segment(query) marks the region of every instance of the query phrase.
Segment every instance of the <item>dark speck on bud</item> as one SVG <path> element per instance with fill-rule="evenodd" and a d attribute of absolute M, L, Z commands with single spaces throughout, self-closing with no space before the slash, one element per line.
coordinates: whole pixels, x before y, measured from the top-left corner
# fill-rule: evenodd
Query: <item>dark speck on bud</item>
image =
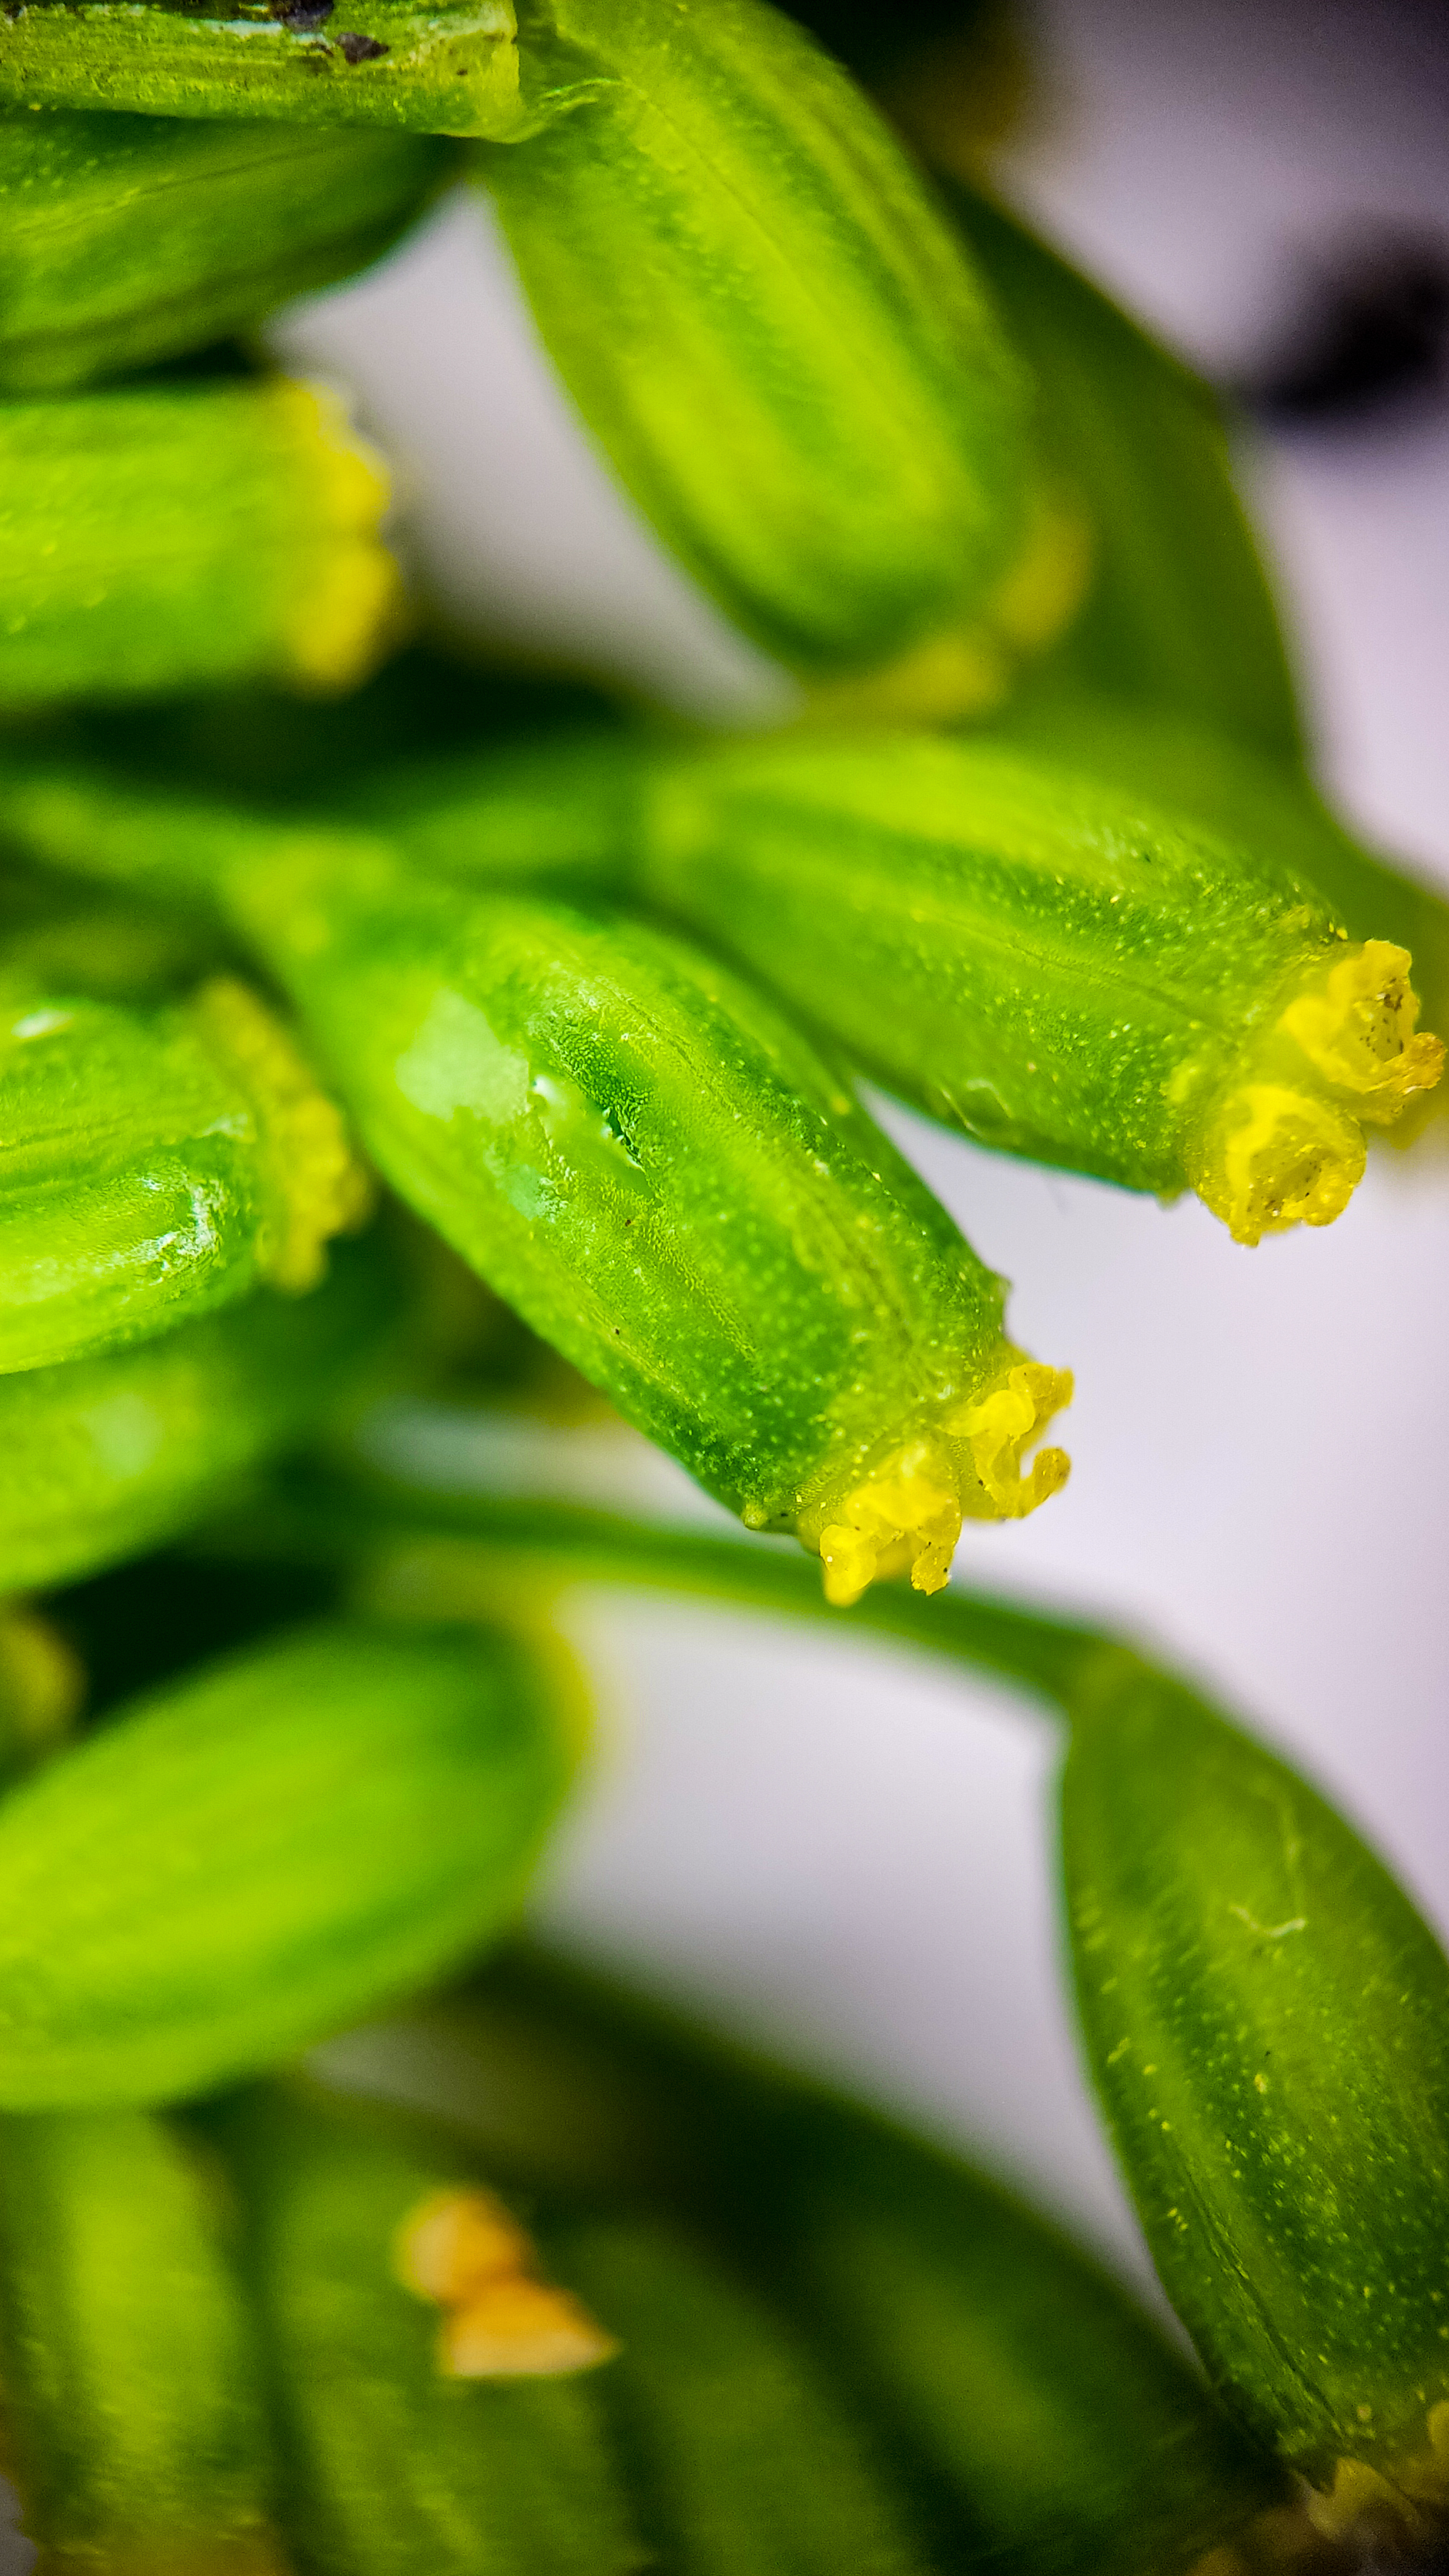
<path fill-rule="evenodd" d="M 352 65 L 381 58 L 391 50 L 387 45 L 364 34 L 349 31 L 338 36 L 337 43 L 347 62 Z"/>

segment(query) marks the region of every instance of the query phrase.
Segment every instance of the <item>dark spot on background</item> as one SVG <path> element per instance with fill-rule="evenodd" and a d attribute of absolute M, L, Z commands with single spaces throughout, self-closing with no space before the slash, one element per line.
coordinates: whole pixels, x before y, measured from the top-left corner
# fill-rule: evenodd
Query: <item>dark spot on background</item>
<path fill-rule="evenodd" d="M 1303 261 L 1296 305 L 1275 346 L 1268 349 L 1234 389 L 1251 408 L 1286 425 L 1354 418 L 1449 393 L 1449 240 L 1396 229 L 1366 229 L 1338 243 L 1318 247 Z"/>
<path fill-rule="evenodd" d="M 347 62 L 353 65 L 380 58 L 391 50 L 387 45 L 367 35 L 354 32 L 339 33 L 336 41 Z"/>

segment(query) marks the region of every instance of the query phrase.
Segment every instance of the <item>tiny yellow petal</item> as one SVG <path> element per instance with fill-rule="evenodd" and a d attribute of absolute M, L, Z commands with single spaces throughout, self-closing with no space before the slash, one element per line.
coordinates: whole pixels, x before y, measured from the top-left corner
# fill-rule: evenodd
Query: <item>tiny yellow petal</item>
<path fill-rule="evenodd" d="M 513 2277 L 488 2286 L 446 2320 L 439 2339 L 439 2363 L 446 2376 L 471 2379 L 566 2376 L 597 2366 L 615 2356 L 620 2347 L 569 2293 L 527 2278 Z"/>
<path fill-rule="evenodd" d="M 1253 1247 L 1265 1233 L 1281 1232 L 1301 1222 L 1314 1226 L 1327 1225 L 1341 1214 L 1363 1174 L 1367 1155 L 1357 1121 L 1323 1098 L 1276 1083 L 1248 1083 L 1231 1095 L 1212 1122 L 1189 1177 L 1204 1203 L 1227 1224 L 1235 1241 Z"/>
<path fill-rule="evenodd" d="M 400 2281 L 419 2296 L 447 2305 L 464 2305 L 495 2280 L 519 2274 L 532 2259 L 532 2246 L 525 2233 L 493 2196 L 477 2188 L 443 2190 L 427 2199 L 403 2221 L 396 2238 L 394 2267 Z"/>
<path fill-rule="evenodd" d="M 1410 953 L 1385 941 L 1371 940 L 1344 950 L 1329 970 L 1287 1007 L 1278 1023 L 1330 1085 L 1352 1094 L 1357 1115 L 1376 1124 L 1392 1124 L 1412 1097 L 1435 1087 L 1442 1073 L 1445 1049 L 1438 1037 L 1416 1033 L 1420 1002 L 1409 981 Z"/>

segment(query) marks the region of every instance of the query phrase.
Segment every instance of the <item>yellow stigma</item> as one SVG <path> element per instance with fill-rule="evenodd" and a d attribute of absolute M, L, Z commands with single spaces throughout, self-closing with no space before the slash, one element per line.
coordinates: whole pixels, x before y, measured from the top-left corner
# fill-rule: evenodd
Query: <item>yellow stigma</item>
<path fill-rule="evenodd" d="M 1057 1448 L 1040 1452 L 1027 1476 L 1022 1474 L 1022 1454 L 1072 1393 L 1071 1374 L 1013 1358 L 980 1394 L 935 1419 L 930 1428 L 893 1450 L 861 1481 L 800 1516 L 799 1531 L 804 1542 L 819 1547 L 826 1597 L 834 1606 L 849 1607 L 876 1579 L 908 1572 L 913 1587 L 930 1595 L 945 1586 L 964 1518 L 1006 1519 L 1023 1517 L 1065 1484 L 1069 1459 Z"/>
<path fill-rule="evenodd" d="M 529 2238 L 501 2203 L 482 2189 L 455 2187 L 432 2193 L 402 2221 L 394 2243 L 394 2272 L 406 2288 L 446 2309 L 438 2344 L 438 2366 L 446 2377 L 490 2379 L 571 2375 L 609 2360 L 620 2348 L 570 2293 L 538 2280 L 530 2271 L 535 2253 Z"/>
<path fill-rule="evenodd" d="M 1283 1011 L 1278 1027 L 1299 1046 L 1326 1083 L 1351 1095 L 1356 1115 L 1375 1124 L 1391 1125 L 1412 1097 L 1432 1089 L 1441 1079 L 1445 1050 L 1439 1037 L 1417 1031 L 1420 1002 L 1408 980 L 1412 962 L 1408 952 L 1386 942 L 1372 940 L 1348 949 Z"/>
<path fill-rule="evenodd" d="M 205 1042 L 240 1082 L 254 1111 L 259 1139 L 276 1199 L 276 1216 L 264 1231 L 258 1267 L 268 1283 L 295 1294 L 316 1286 L 325 1271 L 325 1245 L 334 1234 L 356 1229 L 370 1214 L 374 1196 L 370 1176 L 353 1151 L 341 1113 L 320 1088 L 286 1029 L 248 988 L 228 976 L 210 979 L 193 998 L 191 1010 Z"/>
<path fill-rule="evenodd" d="M 1326 1099 L 1273 1082 L 1249 1083 L 1229 1095 L 1209 1127 L 1189 1177 L 1205 1205 L 1227 1225 L 1235 1241 L 1254 1247 L 1265 1233 L 1282 1232 L 1301 1222 L 1317 1227 L 1331 1223 L 1345 1208 L 1365 1169 L 1365 1146 L 1357 1123 Z"/>

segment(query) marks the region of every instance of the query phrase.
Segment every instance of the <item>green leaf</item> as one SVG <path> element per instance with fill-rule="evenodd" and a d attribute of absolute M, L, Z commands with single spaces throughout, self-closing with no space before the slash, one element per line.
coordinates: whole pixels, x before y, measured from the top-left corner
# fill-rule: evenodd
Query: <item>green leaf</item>
<path fill-rule="evenodd" d="M 189 2149 L 153 2116 L 124 2112 L 0 2117 L 0 2364 L 5 2390 L 7 2466 L 21 2487 L 25 2530 L 42 2545 L 41 2567 L 58 2576 L 129 2576 L 154 2567 L 189 2576 L 280 2576 L 282 2563 L 269 2524 L 272 2461 L 250 2324 L 217 2242 L 209 2183 Z"/>
<path fill-rule="evenodd" d="M 21 1785 L 0 1809 L 0 2104 L 19 2109 L 145 2103 L 181 2096 L 275 2061 L 350 2016 L 435 1975 L 482 1947 L 514 1913 L 572 1769 L 571 1728 L 544 1663 L 502 1636 L 322 1623 L 241 1652 L 146 1695 L 65 1759 Z"/>
<path fill-rule="evenodd" d="M 593 438 L 666 545 L 735 621 L 794 668 L 824 673 L 876 664 L 972 616 L 1022 541 L 1026 458 L 1024 377 L 997 328 L 974 271 L 885 122 L 822 51 L 759 0 L 719 0 L 685 13 L 666 0 L 528 0 L 519 39 L 572 102 L 531 142 L 482 155 L 484 174 L 545 344 Z"/>
<path fill-rule="evenodd" d="M 0 117 L 0 389 L 7 394 L 53 394 L 205 346 L 258 323 L 276 304 L 362 269 L 390 245 L 453 165 L 447 146 L 411 135 L 142 118 L 20 112 Z"/>
<path fill-rule="evenodd" d="M 0 102 L 14 106 L 122 110 L 193 119 L 255 117 L 315 125 L 360 124 L 457 135 L 505 137 L 525 129 L 512 0 L 362 0 L 354 15 L 345 0 L 335 12 L 308 0 L 275 12 L 266 0 L 241 0 L 229 16 L 200 16 L 171 0 L 88 0 L 64 9 L 38 2 L 0 15 Z"/>
<path fill-rule="evenodd" d="M 335 397 L 279 380 L 110 392 L 45 402 L 0 404 L 0 710 L 86 696 L 121 697 L 265 675 L 313 689 L 345 686 L 364 674 L 397 611 L 398 570 L 376 536 L 389 493 L 376 459 L 353 438 Z M 8 30 L 0 14 L 0 54 Z"/>
<path fill-rule="evenodd" d="M 1449 1963 L 1408 1898 L 1347 1822 L 1290 1767 L 1178 1684 L 1142 1668 L 1079 1698 L 1064 1783 L 1063 1850 L 1074 1977 L 1090 2067 L 1157 2267 L 1218 2388 L 1289 2463 L 1351 2505 L 1373 2493 L 1372 2469 L 1406 2492 L 1445 2497 L 1449 2402 Z"/>

